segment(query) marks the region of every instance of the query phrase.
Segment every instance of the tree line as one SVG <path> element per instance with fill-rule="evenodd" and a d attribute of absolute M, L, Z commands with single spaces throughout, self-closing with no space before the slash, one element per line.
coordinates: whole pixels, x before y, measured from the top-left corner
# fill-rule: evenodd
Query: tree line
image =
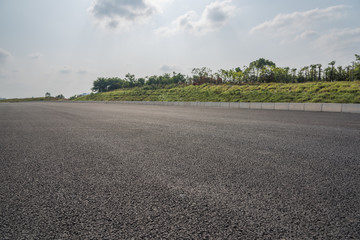
<path fill-rule="evenodd" d="M 326 67 L 321 64 L 313 64 L 301 68 L 277 67 L 275 63 L 269 60 L 262 58 L 252 62 L 248 66 L 238 67 L 227 70 L 221 69 L 214 73 L 212 70 L 206 67 L 198 68 L 193 68 L 191 77 L 183 74 L 173 72 L 172 74 L 166 73 L 159 76 L 156 75 L 143 78 L 136 78 L 135 75 L 129 73 L 125 75 L 125 78 L 114 77 L 108 78 L 100 77 L 94 81 L 92 91 L 97 92 L 104 92 L 122 88 L 131 88 L 139 86 L 144 86 L 150 88 L 153 86 L 177 84 L 191 85 L 199 85 L 207 83 L 214 84 L 225 84 L 268 83 L 272 82 L 285 83 L 297 83 L 321 81 L 351 81 L 360 80 L 360 55 L 355 54 L 355 60 L 352 64 L 345 67 L 341 66 L 335 66 L 336 61 L 331 61 Z"/>

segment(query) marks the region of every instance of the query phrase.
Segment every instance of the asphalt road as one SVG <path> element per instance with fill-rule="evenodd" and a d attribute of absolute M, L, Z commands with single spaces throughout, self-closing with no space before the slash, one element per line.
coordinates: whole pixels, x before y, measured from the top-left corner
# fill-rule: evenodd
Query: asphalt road
<path fill-rule="evenodd" d="M 229 109 L 86 103 L 3 103 L 0 107 L 0 239 L 225 239 L 360 239 L 360 114 Z"/>

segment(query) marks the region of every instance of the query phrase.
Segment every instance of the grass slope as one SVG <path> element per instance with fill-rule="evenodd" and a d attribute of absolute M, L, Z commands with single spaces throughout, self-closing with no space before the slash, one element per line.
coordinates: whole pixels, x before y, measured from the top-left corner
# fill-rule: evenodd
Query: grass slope
<path fill-rule="evenodd" d="M 53 101 L 62 100 L 64 99 L 60 99 L 52 97 L 37 97 L 33 98 L 20 98 L 8 99 L 4 99 L 0 100 L 0 104 L 2 102 L 23 102 L 40 101 Z"/>
<path fill-rule="evenodd" d="M 297 83 L 268 83 L 253 85 L 212 85 L 206 84 L 198 86 L 188 85 L 190 86 L 167 86 L 164 88 L 159 88 L 148 86 L 129 89 L 122 89 L 109 92 L 99 93 L 80 97 L 74 100 L 87 100 L 110 101 L 116 100 L 121 101 L 198 101 L 221 102 L 311 102 L 334 103 L 360 103 L 360 80 L 353 82 L 319 82 Z"/>

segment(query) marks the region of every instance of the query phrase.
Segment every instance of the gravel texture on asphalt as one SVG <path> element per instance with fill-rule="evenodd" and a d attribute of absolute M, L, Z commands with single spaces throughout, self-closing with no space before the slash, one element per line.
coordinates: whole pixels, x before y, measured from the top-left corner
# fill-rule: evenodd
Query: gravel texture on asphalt
<path fill-rule="evenodd" d="M 0 103 L 0 239 L 7 239 L 356 239 L 360 239 L 360 114 L 232 109 L 89 103 Z"/>

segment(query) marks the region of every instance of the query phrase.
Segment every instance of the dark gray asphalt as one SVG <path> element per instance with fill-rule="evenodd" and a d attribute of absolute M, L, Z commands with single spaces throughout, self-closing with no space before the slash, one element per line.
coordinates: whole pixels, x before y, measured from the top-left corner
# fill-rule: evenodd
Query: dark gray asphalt
<path fill-rule="evenodd" d="M 360 114 L 324 113 L 252 110 L 106 104 L 72 103 L 0 103 L 0 239 L 226 239 L 360 239 Z"/>

